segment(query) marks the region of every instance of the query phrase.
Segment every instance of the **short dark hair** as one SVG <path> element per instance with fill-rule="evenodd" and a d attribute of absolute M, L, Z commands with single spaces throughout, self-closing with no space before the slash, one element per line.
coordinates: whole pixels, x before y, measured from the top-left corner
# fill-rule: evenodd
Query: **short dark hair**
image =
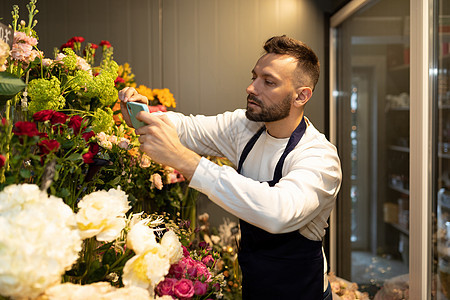
<path fill-rule="evenodd" d="M 265 43 L 263 47 L 267 54 L 271 53 L 291 56 L 297 59 L 297 71 L 295 75 L 298 84 L 308 86 L 309 86 L 313 91 L 318 81 L 320 72 L 320 63 L 318 57 L 310 47 L 301 41 L 290 38 L 285 35 L 280 36 L 275 36 L 268 39 Z"/>

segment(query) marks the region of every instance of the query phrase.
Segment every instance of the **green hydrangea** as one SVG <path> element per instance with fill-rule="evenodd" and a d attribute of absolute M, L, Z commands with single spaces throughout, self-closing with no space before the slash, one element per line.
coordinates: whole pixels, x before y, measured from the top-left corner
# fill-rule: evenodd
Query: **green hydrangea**
<path fill-rule="evenodd" d="M 98 98 L 101 103 L 103 107 L 112 105 L 117 100 L 118 96 L 118 92 L 115 86 L 114 82 L 118 75 L 118 66 L 116 62 L 112 61 L 107 62 L 103 61 L 102 64 L 102 69 L 98 75 L 92 78 L 92 80 L 86 82 L 86 88 L 85 92 L 82 92 L 83 96 L 89 98 Z"/>
<path fill-rule="evenodd" d="M 28 89 L 28 95 L 31 100 L 29 106 L 29 112 L 34 113 L 38 111 L 47 109 L 58 110 L 63 108 L 65 104 L 65 98 L 61 94 L 60 85 L 60 81 L 53 75 L 50 80 L 44 79 L 36 79 L 29 82 Z"/>
<path fill-rule="evenodd" d="M 65 67 L 67 69 L 70 71 L 74 71 L 77 67 L 77 57 L 75 53 L 72 49 L 68 48 L 65 48 L 64 51 L 66 55 L 62 60 Z"/>
<path fill-rule="evenodd" d="M 75 90 L 84 89 L 86 88 L 89 82 L 93 80 L 93 77 L 88 71 L 84 70 L 77 70 L 74 76 L 68 76 L 68 83 L 71 90 Z"/>
<path fill-rule="evenodd" d="M 92 119 L 92 125 L 94 132 L 98 133 L 101 132 L 109 133 L 114 125 L 113 112 L 108 106 L 106 109 L 97 108 Z"/>

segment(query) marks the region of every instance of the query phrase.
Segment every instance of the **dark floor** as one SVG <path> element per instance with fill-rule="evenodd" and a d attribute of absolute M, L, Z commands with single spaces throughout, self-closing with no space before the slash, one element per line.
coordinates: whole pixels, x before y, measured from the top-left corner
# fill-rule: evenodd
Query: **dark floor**
<path fill-rule="evenodd" d="M 409 268 L 403 261 L 375 256 L 369 252 L 353 251 L 352 254 L 352 282 L 356 282 L 358 284 L 360 291 L 368 292 L 371 297 L 372 298 L 383 285 L 384 281 L 400 275 L 409 273 Z"/>

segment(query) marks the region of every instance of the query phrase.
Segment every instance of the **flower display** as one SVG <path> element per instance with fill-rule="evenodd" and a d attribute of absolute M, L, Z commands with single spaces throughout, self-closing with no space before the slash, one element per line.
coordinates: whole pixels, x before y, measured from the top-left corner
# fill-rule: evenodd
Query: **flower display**
<path fill-rule="evenodd" d="M 128 203 L 127 196 L 123 191 L 112 189 L 107 192 L 105 191 L 97 191 L 83 197 L 78 204 L 79 211 L 76 216 L 77 224 L 83 239 L 95 236 L 98 241 L 104 241 L 109 242 L 116 239 L 125 226 L 125 214 L 130 208 Z"/>
<path fill-rule="evenodd" d="M 195 226 L 195 206 L 196 192 L 190 189 L 184 178 L 178 171 L 157 163 L 139 149 L 140 144 L 133 128 L 127 126 L 120 114 L 117 100 L 118 90 L 126 86 L 137 86 L 129 64 L 119 65 L 113 60 L 113 48 L 110 42 L 105 40 L 95 44 L 80 36 L 74 36 L 56 49 L 53 57 L 47 57 L 38 48 L 39 39 L 35 30 L 36 0 L 31 0 L 27 6 L 29 21 L 19 21 L 19 8 L 14 4 L 12 28 L 15 33 L 12 47 L 0 42 L 0 79 L 6 78 L 13 90 L 5 90 L 0 85 L 0 200 L 0 298 L 21 299 L 214 299 L 220 298 L 223 284 L 223 276 L 214 271 L 218 254 L 203 246 L 199 248 L 192 230 Z M 150 111 L 164 111 L 176 105 L 173 95 L 168 89 L 146 89 L 151 99 Z M 174 219 L 182 217 L 184 222 L 175 223 Z"/>
<path fill-rule="evenodd" d="M 49 196 L 44 192 L 40 191 L 38 186 L 29 184 L 11 185 L 0 192 L 0 226 L 2 233 L 0 237 L 0 288 L 0 294 L 14 299 L 31 298 L 36 298 L 48 287 L 60 281 L 62 274 L 72 266 L 78 258 L 78 254 L 81 249 L 81 239 L 76 226 L 74 213 L 60 198 Z"/>

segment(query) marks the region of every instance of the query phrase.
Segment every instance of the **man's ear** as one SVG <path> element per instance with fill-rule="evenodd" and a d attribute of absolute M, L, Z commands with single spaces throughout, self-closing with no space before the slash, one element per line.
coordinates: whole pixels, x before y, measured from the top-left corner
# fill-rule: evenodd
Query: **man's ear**
<path fill-rule="evenodd" d="M 300 87 L 296 89 L 297 95 L 297 96 L 294 103 L 295 103 L 296 106 L 304 106 L 309 100 L 312 96 L 312 89 L 309 87 Z"/>

